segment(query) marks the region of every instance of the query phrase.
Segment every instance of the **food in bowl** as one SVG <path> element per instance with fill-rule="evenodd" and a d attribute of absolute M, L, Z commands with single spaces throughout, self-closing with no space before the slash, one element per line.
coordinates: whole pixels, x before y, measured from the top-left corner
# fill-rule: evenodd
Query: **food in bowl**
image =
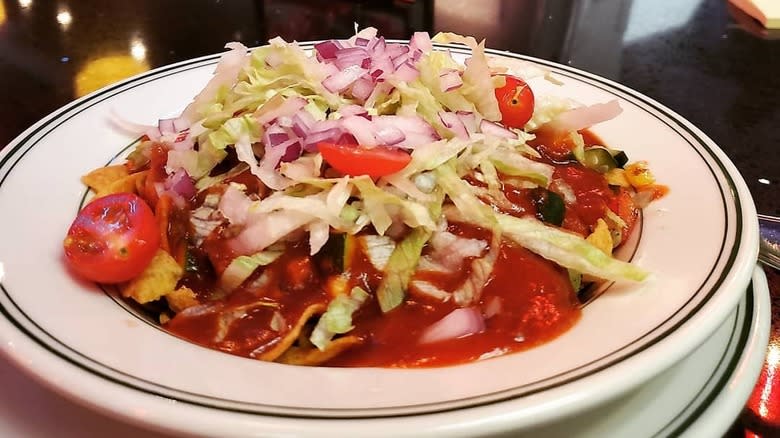
<path fill-rule="evenodd" d="M 462 65 L 446 50 L 435 49 L 427 33 L 416 33 L 408 44 L 388 42 L 367 28 L 349 39 L 316 43 L 311 53 L 278 38 L 250 52 L 240 43 L 230 43 L 212 78 L 181 114 L 146 130 L 124 163 L 96 169 L 82 178 L 96 195 L 78 215 L 64 242 L 66 260 L 76 273 L 94 281 L 117 285 L 120 294 L 152 313 L 169 332 L 206 347 L 254 359 L 304 365 L 417 367 L 447 365 L 488 358 L 546 343 L 575 324 L 581 312 L 577 292 L 604 281 L 643 281 L 646 271 L 612 255 L 636 228 L 642 207 L 665 193 L 665 187 L 656 184 L 646 162 L 630 163 L 622 151 L 608 147 L 587 128 L 621 114 L 617 100 L 588 106 L 549 96 L 536 96 L 526 81 L 534 72 L 506 65 L 484 54 L 484 43 L 453 34 L 438 34 L 433 41 L 466 44 L 472 52 Z"/>

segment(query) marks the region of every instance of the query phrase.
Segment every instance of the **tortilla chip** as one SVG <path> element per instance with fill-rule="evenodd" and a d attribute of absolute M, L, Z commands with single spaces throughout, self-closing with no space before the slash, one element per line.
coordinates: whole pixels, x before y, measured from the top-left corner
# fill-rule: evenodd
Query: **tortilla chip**
<path fill-rule="evenodd" d="M 81 177 L 81 181 L 96 192 L 99 193 L 106 190 L 115 182 L 124 179 L 130 175 L 125 165 L 119 164 L 96 169 Z"/>
<path fill-rule="evenodd" d="M 121 292 L 124 297 L 129 297 L 142 304 L 157 300 L 166 295 L 174 291 L 177 283 L 183 274 L 183 270 L 179 265 L 167 252 L 159 249 L 150 263 L 141 274 L 127 283 L 120 287 Z"/>
<path fill-rule="evenodd" d="M 190 288 L 183 286 L 165 295 L 167 301 L 169 306 L 173 312 L 178 313 L 183 310 L 200 304 L 200 303 L 197 299 L 196 294 Z"/>
<path fill-rule="evenodd" d="M 625 175 L 625 171 L 619 168 L 615 168 L 610 170 L 604 174 L 605 178 L 609 185 L 616 186 L 625 187 L 629 187 L 631 186 L 628 180 Z"/>
<path fill-rule="evenodd" d="M 596 226 L 593 232 L 585 239 L 590 243 L 598 248 L 607 255 L 612 255 L 613 243 L 611 233 L 607 224 L 603 219 L 598 219 Z"/>
<path fill-rule="evenodd" d="M 299 347 L 291 347 L 278 358 L 276 362 L 293 365 L 303 365 L 310 366 L 319 365 L 335 357 L 350 348 L 363 342 L 358 336 L 344 336 L 333 340 L 329 343 L 324 351 L 322 351 L 315 347 L 311 348 Z"/>
<path fill-rule="evenodd" d="M 95 198 L 97 198 L 116 193 L 140 193 L 139 191 L 143 186 L 149 170 L 130 174 L 124 165 L 113 165 L 94 170 L 81 178 L 82 182 L 96 192 Z"/>
<path fill-rule="evenodd" d="M 142 184 L 146 176 L 144 171 L 140 173 L 135 173 L 112 183 L 104 190 L 97 192 L 96 197 L 100 197 L 116 193 L 137 193 L 139 182 Z"/>
<path fill-rule="evenodd" d="M 317 303 L 309 306 L 303 311 L 296 324 L 283 337 L 273 348 L 254 357 L 259 360 L 270 361 L 274 361 L 289 349 L 298 338 L 299 334 L 303 330 L 306 323 L 314 316 L 324 313 L 327 309 L 327 305 L 323 303 Z"/>

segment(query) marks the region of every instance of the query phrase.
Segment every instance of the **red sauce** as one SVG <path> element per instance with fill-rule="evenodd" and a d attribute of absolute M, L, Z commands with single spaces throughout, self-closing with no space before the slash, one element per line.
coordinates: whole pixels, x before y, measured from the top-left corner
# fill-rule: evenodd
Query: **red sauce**
<path fill-rule="evenodd" d="M 327 304 L 330 298 L 323 288 L 324 278 L 313 266 L 309 266 L 309 275 L 300 273 L 300 265 L 296 265 L 295 261 L 304 258 L 308 259 L 308 245 L 298 244 L 288 248 L 282 256 L 264 270 L 249 278 L 242 287 L 225 297 L 212 300 L 208 303 L 214 307 L 213 311 L 194 316 L 178 315 L 166 324 L 166 328 L 173 333 L 198 344 L 241 356 L 252 356 L 273 347 L 280 339 L 286 335 L 308 307 L 313 304 Z M 284 320 L 279 330 L 274 330 L 270 322 L 276 312 L 283 316 Z M 267 275 L 267 280 L 261 288 L 250 286 L 261 275 Z M 299 266 L 297 271 L 290 273 L 290 266 Z M 307 277 L 304 283 L 295 283 L 303 277 Z M 243 311 L 246 305 L 253 305 L 249 311 Z M 227 329 L 226 322 L 231 322 Z"/>
<path fill-rule="evenodd" d="M 491 355 L 523 350 L 548 341 L 563 333 L 577 321 L 580 315 L 571 285 L 565 272 L 550 262 L 522 248 L 510 245 L 503 245 L 491 279 L 483 292 L 479 307 L 483 309 L 495 296 L 501 300 L 501 311 L 487 320 L 484 332 L 462 338 L 421 345 L 419 339 L 424 330 L 456 308 L 453 303 L 434 303 L 411 300 L 383 316 L 376 305 L 365 306 L 355 319 L 355 333 L 368 341 L 343 353 L 326 364 L 333 366 L 368 366 L 401 367 L 440 366 L 467 362 Z"/>
<path fill-rule="evenodd" d="M 353 317 L 355 329 L 348 334 L 362 338 L 363 343 L 325 363 L 331 366 L 379 366 L 402 367 L 438 366 L 462 363 L 497 354 L 523 350 L 551 340 L 571 327 L 580 318 L 576 298 L 565 271 L 548 261 L 522 248 L 504 243 L 489 281 L 477 306 L 484 311 L 493 300 L 500 299 L 500 312 L 487 319 L 485 332 L 462 338 L 424 345 L 419 343 L 419 337 L 428 327 L 455 309 L 455 304 L 410 296 L 405 303 L 384 315 L 372 296 Z M 211 302 L 216 311 L 192 317 L 175 317 L 166 326 L 172 333 L 204 346 L 242 356 L 253 356 L 274 347 L 291 328 L 309 305 L 328 302 L 330 298 L 324 288 L 328 278 L 332 274 L 321 267 L 329 265 L 326 257 L 308 258 L 306 243 L 301 243 L 287 250 L 282 257 L 265 269 L 268 282 L 261 288 L 248 287 L 260 274 L 247 280 L 244 287 L 224 298 L 212 297 Z M 376 290 L 381 277 L 361 251 L 351 261 L 350 286 L 357 285 L 369 290 Z M 446 290 L 454 290 L 469 274 L 470 259 L 466 259 L 457 275 L 429 276 L 424 279 Z M 450 224 L 449 231 L 462 237 L 490 241 L 490 231 L 464 224 Z M 234 321 L 231 317 L 232 310 L 259 300 L 265 304 L 253 308 Z M 270 322 L 276 311 L 285 317 L 285 328 L 272 331 Z M 214 289 L 214 285 L 196 284 L 197 278 L 191 274 L 184 277 L 193 287 Z M 225 330 L 225 321 L 231 322 L 229 329 L 220 335 L 220 330 Z"/>
<path fill-rule="evenodd" d="M 457 308 L 452 300 L 442 302 L 431 297 L 409 293 L 404 304 L 383 315 L 372 293 L 353 317 L 354 328 L 348 335 L 359 337 L 362 342 L 324 364 L 331 366 L 425 367 L 457 364 L 522 350 L 550 341 L 570 328 L 580 317 L 577 299 L 565 269 L 523 248 L 504 242 L 499 250 L 499 256 L 478 303 L 473 304 L 485 315 L 498 304 L 500 311 L 487 317 L 485 331 L 461 338 L 426 344 L 420 343 L 420 337 L 429 327 Z M 195 316 L 175 317 L 166 326 L 171 332 L 202 345 L 237 355 L 253 357 L 271 349 L 289 332 L 310 304 L 326 305 L 331 299 L 327 290 L 328 282 L 341 273 L 341 262 L 334 261 L 327 250 L 309 258 L 307 242 L 301 242 L 291 247 L 277 261 L 253 274 L 238 290 L 222 297 L 215 279 L 236 255 L 223 237 L 232 231 L 225 227 L 216 229 L 202 247 L 188 254 L 195 266 L 180 283 L 199 291 L 199 300 L 213 306 L 215 311 Z M 542 161 L 555 162 L 554 180 L 563 180 L 570 187 L 577 199 L 576 205 L 566 207 L 562 227 L 586 235 L 608 207 L 625 219 L 630 229 L 636 217 L 636 209 L 626 192 L 611 189 L 601 174 L 581 166 L 564 153 L 560 140 L 541 134 L 533 145 L 543 156 Z M 349 287 L 359 286 L 370 292 L 377 289 L 382 277 L 361 250 L 351 253 L 347 275 Z M 501 190 L 512 205 L 507 213 L 518 216 L 538 215 L 534 189 L 527 189 L 504 184 Z M 471 274 L 471 259 L 465 259 L 456 274 L 417 273 L 413 280 L 424 280 L 446 291 L 454 291 Z M 448 231 L 459 236 L 490 242 L 491 231 L 470 225 L 450 224 Z M 251 185 L 247 173 L 236 176 L 233 181 L 246 183 L 260 197 L 265 188 Z M 231 312 L 251 303 L 260 303 L 231 320 Z M 585 130 L 583 134 L 588 145 L 601 144 L 601 140 Z M 271 328 L 275 315 L 284 315 L 283 327 Z M 268 280 L 262 287 L 251 286 L 262 275 Z M 432 250 L 426 247 L 422 253 L 426 254 Z"/>

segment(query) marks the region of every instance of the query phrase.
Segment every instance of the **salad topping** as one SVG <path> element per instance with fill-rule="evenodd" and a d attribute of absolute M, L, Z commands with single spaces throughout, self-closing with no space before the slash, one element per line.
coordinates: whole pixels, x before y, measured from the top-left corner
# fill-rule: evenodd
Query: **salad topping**
<path fill-rule="evenodd" d="M 124 164 L 95 170 L 83 179 L 98 197 L 79 214 L 76 223 L 107 224 L 112 215 L 94 215 L 95 204 L 123 203 L 122 195 L 142 204 L 158 231 L 154 238 L 140 237 L 146 244 L 140 270 L 116 258 L 114 269 L 128 274 L 110 277 L 91 275 L 90 259 L 71 256 L 79 230 L 75 223 L 64 245 L 76 272 L 98 282 L 117 283 L 122 294 L 147 307 L 172 332 L 209 347 L 259 359 L 305 364 L 413 366 L 460 362 L 525 348 L 553 337 L 577 320 L 576 292 L 594 282 L 613 280 L 643 281 L 648 273 L 611 255 L 635 226 L 640 208 L 666 191 L 654 182 L 646 163 L 628 164 L 625 153 L 605 147 L 587 128 L 621 114 L 617 100 L 583 107 L 565 99 L 535 95 L 528 82 L 536 75 L 552 76 L 529 64 L 507 65 L 486 55 L 483 42 L 450 33 L 436 35 L 433 42 L 465 44 L 472 52 L 462 65 L 446 50 L 435 49 L 427 33 L 415 33 L 408 44 L 388 43 L 370 27 L 349 39 L 318 42 L 311 53 L 279 38 L 251 51 L 239 43 L 229 43 L 210 80 L 179 117 L 150 126 Z M 507 273 L 519 270 L 525 282 L 513 285 Z M 395 355 L 371 356 L 378 351 L 395 351 Z M 406 352 L 387 343 L 407 344 Z M 76 245 L 85 254 L 90 245 Z"/>

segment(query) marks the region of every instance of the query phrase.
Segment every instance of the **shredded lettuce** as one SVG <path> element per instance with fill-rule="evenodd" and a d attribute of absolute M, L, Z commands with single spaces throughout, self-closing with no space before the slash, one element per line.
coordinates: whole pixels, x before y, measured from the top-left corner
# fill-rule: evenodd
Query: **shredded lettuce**
<path fill-rule="evenodd" d="M 421 227 L 430 230 L 434 230 L 436 226 L 426 207 L 418 203 L 404 199 L 376 186 L 370 178 L 366 177 L 353 178 L 353 183 L 359 190 L 364 202 L 366 212 L 378 234 L 382 236 L 393 222 L 390 210 L 396 210 L 403 223 L 413 228 Z"/>
<path fill-rule="evenodd" d="M 554 169 L 552 166 L 529 159 L 524 156 L 520 153 L 507 150 L 497 150 L 490 156 L 490 160 L 498 171 L 508 176 L 521 177 L 526 178 L 543 187 L 547 187 L 552 179 Z"/>
<path fill-rule="evenodd" d="M 184 111 L 182 116 L 192 121 L 197 120 L 202 114 L 203 107 L 208 107 L 214 99 L 219 100 L 220 96 L 225 94 L 225 90 L 233 87 L 240 76 L 241 71 L 245 68 L 248 59 L 246 55 L 247 49 L 243 44 L 236 42 L 226 44 L 226 47 L 231 50 L 223 54 L 215 70 L 215 73 L 201 92 L 195 97 L 193 101 Z"/>
<path fill-rule="evenodd" d="M 445 127 L 438 114 L 445 109 L 442 105 L 435 97 L 429 88 L 422 84 L 418 79 L 412 82 L 396 81 L 392 82 L 399 95 L 400 106 L 395 113 L 398 115 L 405 115 L 410 116 L 417 115 L 421 117 L 434 128 L 440 136 L 451 137 L 452 135 L 451 131 Z"/>
<path fill-rule="evenodd" d="M 369 296 L 367 292 L 359 287 L 354 287 L 349 295 L 344 294 L 336 297 L 330 302 L 327 310 L 321 316 L 310 337 L 310 340 L 319 350 L 324 351 L 335 335 L 347 333 L 354 328 L 352 320 L 355 311 L 359 309 Z"/>
<path fill-rule="evenodd" d="M 499 225 L 505 237 L 526 248 L 564 267 L 607 280 L 623 280 L 642 281 L 648 276 L 647 272 L 629 263 L 618 260 L 610 256 L 578 235 L 546 225 L 536 219 L 528 218 L 519 218 L 504 214 L 496 214 Z"/>
<path fill-rule="evenodd" d="M 435 35 L 432 41 L 444 43 L 458 43 L 466 45 L 471 48 L 472 54 L 465 62 L 466 66 L 463 73 L 463 94 L 474 103 L 479 113 L 486 119 L 498 122 L 502 118 L 495 93 L 496 85 L 490 71 L 485 53 L 485 41 L 478 42 L 472 37 L 467 37 L 447 32 Z"/>
<path fill-rule="evenodd" d="M 363 249 L 369 261 L 377 270 L 381 271 L 385 270 L 392 254 L 396 247 L 396 242 L 392 239 L 386 236 L 369 235 L 363 235 L 358 238 L 359 243 L 363 246 Z"/>
<path fill-rule="evenodd" d="M 434 232 L 447 226 L 441 215 L 457 214 L 458 219 L 492 230 L 492 240 L 471 260 L 469 277 L 453 292 L 433 294 L 465 307 L 478 301 L 493 269 L 503 240 L 514 242 L 573 271 L 599 278 L 641 280 L 647 275 L 643 270 L 608 256 L 581 237 L 529 218 L 516 218 L 495 211 L 511 204 L 502 191 L 505 183 L 524 188 L 545 187 L 568 194 L 562 185 L 551 186 L 554 166 L 535 160 L 540 156 L 528 143 L 534 130 L 556 119 L 575 105 L 568 99 L 537 95 L 533 117 L 515 140 L 475 132 L 481 120 L 498 121 L 502 118 L 494 91 L 504 79 L 491 73 L 483 42 L 448 32 L 433 37 L 436 42 L 465 44 L 472 52 L 463 66 L 446 51 L 425 51 L 414 63 L 420 74 L 408 81 L 398 74 L 380 78 L 369 95 L 356 98 L 350 86 L 337 93 L 322 86 L 336 68 L 332 63 L 321 62 L 296 45 L 277 38 L 250 53 L 240 44 L 231 45 L 206 88 L 184 112 L 193 127 L 186 146 L 169 151 L 167 172 L 183 169 L 196 181 L 196 189 L 203 191 L 248 170 L 266 186 L 258 194 L 246 194 L 244 188 L 231 183 L 220 195 L 219 208 L 203 212 L 202 231 L 225 219 L 231 224 L 231 248 L 239 253 L 220 278 L 220 286 L 228 291 L 240 286 L 258 267 L 273 262 L 280 254 L 275 245 L 305 231 L 313 255 L 326 245 L 331 233 L 345 233 L 355 239 L 358 232 L 373 266 L 385 273 L 375 294 L 383 313 L 401 305 L 425 247 Z M 375 180 L 367 176 L 339 176 L 316 150 L 316 141 L 305 145 L 302 156 L 281 158 L 287 149 L 262 144 L 273 133 L 308 130 L 315 121 L 327 131 L 360 137 L 332 120 L 364 116 L 375 121 L 412 116 L 433 126 L 423 144 L 394 144 L 411 152 L 411 162 L 401 171 Z M 352 314 L 366 299 L 367 293 L 359 288 L 333 299 L 310 338 L 322 351 L 335 335 L 350 331 Z M 142 143 L 130 157 L 135 166 L 144 166 L 148 160 L 148 145 Z M 442 89 L 442 72 L 455 72 L 463 83 L 448 90 Z M 227 172 L 214 170 L 231 152 L 232 147 L 240 164 Z M 575 158 L 582 160 L 584 145 L 581 135 L 572 131 Z M 271 113 L 282 102 L 296 102 L 296 114 Z M 398 242 L 388 237 L 397 228 L 410 231 Z M 466 128 L 454 124 L 459 119 Z"/>
<path fill-rule="evenodd" d="M 420 72 L 420 81 L 442 105 L 451 111 L 458 111 L 477 112 L 476 107 L 472 101 L 462 93 L 464 86 L 448 92 L 440 89 L 440 75 L 443 70 L 454 70 L 459 72 L 464 68 L 452 58 L 448 52 L 436 51 L 431 51 L 420 59 L 417 65 Z"/>
<path fill-rule="evenodd" d="M 494 211 L 489 207 L 483 203 L 474 195 L 472 186 L 458 176 L 453 167 L 452 163 L 441 166 L 435 170 L 438 180 L 440 186 L 459 211 L 469 222 L 492 228 L 496 222 Z"/>
<path fill-rule="evenodd" d="M 432 232 L 422 228 L 416 228 L 403 239 L 394 249 L 387 263 L 382 280 L 376 293 L 381 310 L 386 313 L 394 309 L 403 302 L 409 282 L 415 270 L 420 259 L 423 247 L 431 236 Z"/>
<path fill-rule="evenodd" d="M 250 142 L 257 142 L 262 134 L 262 129 L 253 118 L 251 115 L 247 114 L 242 116 L 233 118 L 227 120 L 216 130 L 208 134 L 208 139 L 211 145 L 217 149 L 224 150 L 228 145 L 232 145 L 245 136 Z"/>
<path fill-rule="evenodd" d="M 250 55 L 249 68 L 245 69 L 245 78 L 238 82 L 226 100 L 223 111 L 231 114 L 243 110 L 253 110 L 278 93 L 286 97 L 295 96 L 307 97 L 314 107 L 308 109 L 314 113 L 323 113 L 327 107 L 335 109 L 348 101 L 322 87 L 322 81 L 326 78 L 327 74 L 322 65 L 308 55 L 296 43 L 288 43 L 280 38 L 273 38 L 269 45 L 254 49 Z M 270 57 L 276 59 L 272 68 L 267 61 Z"/>
<path fill-rule="evenodd" d="M 258 267 L 268 265 L 277 259 L 284 252 L 281 250 L 269 250 L 271 249 L 248 256 L 239 256 L 232 260 L 221 276 L 219 284 L 225 292 L 229 292 L 241 285 Z"/>

